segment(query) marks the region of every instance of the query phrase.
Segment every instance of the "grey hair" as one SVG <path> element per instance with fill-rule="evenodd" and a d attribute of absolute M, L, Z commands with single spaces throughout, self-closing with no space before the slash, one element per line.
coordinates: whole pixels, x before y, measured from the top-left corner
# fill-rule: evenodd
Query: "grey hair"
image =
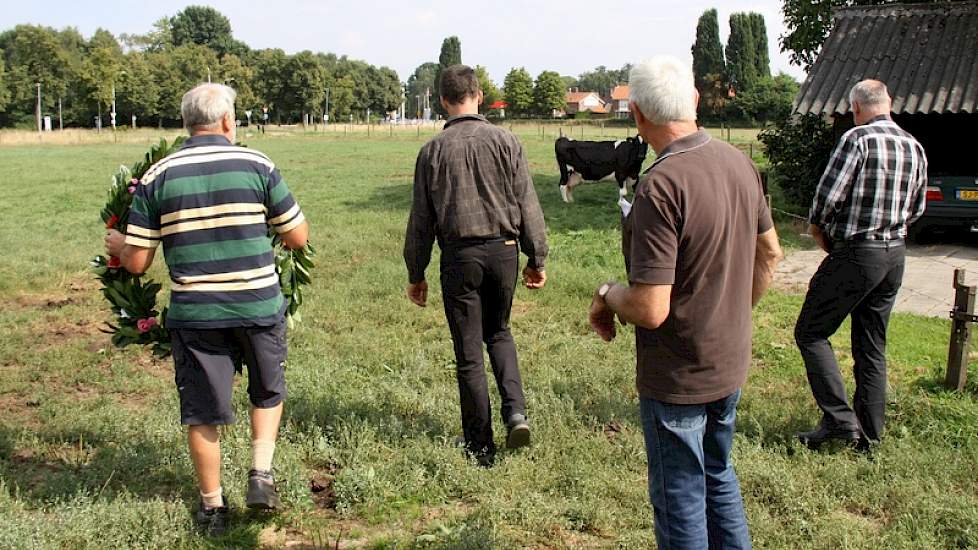
<path fill-rule="evenodd" d="M 849 97 L 850 106 L 857 103 L 862 107 L 874 107 L 887 105 L 890 101 L 890 97 L 885 83 L 877 80 L 863 80 L 858 83 L 850 90 Z"/>
<path fill-rule="evenodd" d="M 197 129 L 216 130 L 224 116 L 229 113 L 234 116 L 234 103 L 236 96 L 235 90 L 223 84 L 211 83 L 205 83 L 197 86 L 184 94 L 181 104 L 181 113 L 183 120 L 184 128 L 190 131 Z"/>
<path fill-rule="evenodd" d="M 673 56 L 659 55 L 643 61 L 632 68 L 629 79 L 630 100 L 634 102 L 645 118 L 654 124 L 660 125 L 676 121 L 696 121 L 696 93 L 692 69 Z"/>

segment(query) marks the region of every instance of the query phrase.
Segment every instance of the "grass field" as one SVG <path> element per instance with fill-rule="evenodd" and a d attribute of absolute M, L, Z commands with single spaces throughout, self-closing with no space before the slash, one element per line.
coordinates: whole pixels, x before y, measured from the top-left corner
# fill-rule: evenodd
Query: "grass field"
<path fill-rule="evenodd" d="M 241 511 L 250 450 L 247 427 L 240 424 L 224 431 L 224 490 L 235 508 L 235 528 L 223 539 L 205 542 L 190 529 L 196 494 L 169 361 L 154 361 L 144 349 L 113 349 L 98 328 L 108 315 L 86 262 L 102 248 L 98 213 L 112 170 L 143 155 L 144 143 L 0 146 L 0 248 L 0 548 L 254 548 L 648 548 L 654 544 L 634 377 L 634 344 L 629 327 L 609 346 L 588 332 L 584 310 L 597 283 L 622 276 L 615 185 L 608 183 L 580 187 L 573 206 L 560 203 L 551 140 L 522 129 L 551 236 L 550 284 L 541 292 L 518 291 L 513 316 L 535 441 L 529 450 L 501 453 L 497 466 L 487 471 L 467 462 L 451 443 L 460 430 L 451 343 L 442 313 L 435 269 L 429 269 L 433 306 L 419 310 L 402 297 L 406 278 L 400 255 L 414 160 L 423 136 L 254 136 L 246 141 L 274 158 L 306 211 L 320 255 L 300 328 L 290 335 L 289 398 L 275 465 L 288 510 L 276 517 L 253 516 Z M 756 548 L 978 548 L 978 384 L 956 394 L 941 390 L 949 322 L 895 314 L 891 325 L 889 425 L 884 443 L 874 457 L 843 450 L 812 452 L 793 442 L 791 433 L 815 424 L 817 414 L 791 334 L 801 296 L 775 293 L 766 297 L 755 314 L 754 364 L 741 406 L 735 456 Z M 850 363 L 846 328 L 834 340 L 844 365 Z M 239 418 L 247 417 L 246 393 L 235 395 Z M 151 276 L 163 280 L 162 265 Z"/>

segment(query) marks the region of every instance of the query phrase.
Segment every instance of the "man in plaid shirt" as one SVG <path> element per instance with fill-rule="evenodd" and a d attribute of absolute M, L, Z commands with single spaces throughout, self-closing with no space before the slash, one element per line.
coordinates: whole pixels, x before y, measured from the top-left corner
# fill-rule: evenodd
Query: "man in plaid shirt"
<path fill-rule="evenodd" d="M 797 435 L 802 442 L 814 448 L 831 439 L 854 443 L 863 450 L 878 442 L 883 432 L 886 391 L 885 343 L 888 320 L 903 278 L 907 227 L 924 212 L 927 163 L 923 147 L 890 119 L 891 100 L 884 82 L 865 80 L 854 86 L 849 97 L 856 127 L 843 134 L 817 187 L 809 218 L 812 236 L 828 254 L 813 277 L 795 328 L 795 338 L 805 363 L 808 380 L 823 417 L 817 429 Z M 851 408 L 847 394 L 829 339 L 850 314 L 852 350 L 856 388 Z"/>

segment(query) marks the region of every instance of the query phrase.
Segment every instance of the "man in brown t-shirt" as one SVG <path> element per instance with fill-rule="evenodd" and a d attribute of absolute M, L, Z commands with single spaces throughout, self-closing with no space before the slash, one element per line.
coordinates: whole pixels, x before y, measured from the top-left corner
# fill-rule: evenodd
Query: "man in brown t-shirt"
<path fill-rule="evenodd" d="M 769 285 L 781 251 L 757 171 L 745 154 L 699 129 L 695 122 L 696 94 L 690 69 L 671 57 L 657 57 L 635 66 L 630 74 L 631 106 L 639 131 L 658 154 L 639 186 L 624 225 L 628 247 L 629 286 L 609 282 L 598 287 L 588 315 L 593 328 L 605 341 L 615 338 L 615 316 L 636 326 L 638 388 L 649 464 L 649 484 L 659 548 L 750 548 L 750 540 L 737 478 L 730 460 L 737 404 L 751 360 L 751 311 Z"/>

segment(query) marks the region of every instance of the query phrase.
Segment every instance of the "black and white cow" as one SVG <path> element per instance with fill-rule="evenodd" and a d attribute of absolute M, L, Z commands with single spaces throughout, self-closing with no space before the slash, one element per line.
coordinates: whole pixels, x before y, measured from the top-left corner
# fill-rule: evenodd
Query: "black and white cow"
<path fill-rule="evenodd" d="M 648 145 L 639 135 L 620 141 L 577 141 L 564 137 L 557 138 L 555 145 L 555 153 L 561 176 L 559 184 L 562 198 L 566 202 L 573 202 L 573 189 L 583 181 L 598 181 L 613 174 L 619 186 L 619 193 L 621 197 L 627 196 L 626 181 L 631 187 L 637 182 L 641 168 L 648 151 Z"/>

